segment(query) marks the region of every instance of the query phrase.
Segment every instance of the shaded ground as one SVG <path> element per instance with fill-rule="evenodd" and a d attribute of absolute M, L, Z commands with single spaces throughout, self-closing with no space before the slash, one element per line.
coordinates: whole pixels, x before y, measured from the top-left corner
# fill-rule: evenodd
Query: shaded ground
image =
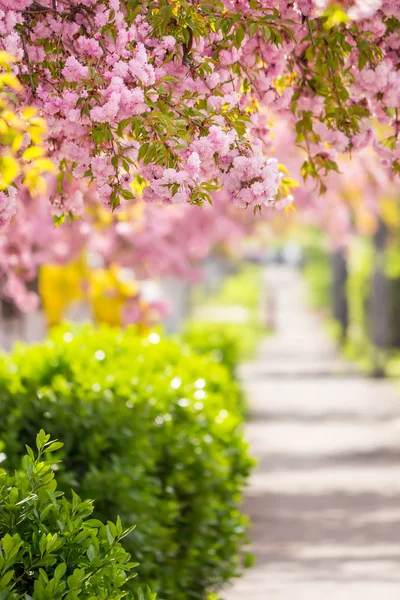
<path fill-rule="evenodd" d="M 339 357 L 317 317 L 307 310 L 302 285 L 297 273 L 289 267 L 276 267 L 268 271 L 269 286 L 276 292 L 277 331 L 273 338 L 266 339 L 256 363 L 243 368 L 242 376 L 250 398 L 252 418 L 247 427 L 247 435 L 259 464 L 248 489 L 245 508 L 252 518 L 252 550 L 256 556 L 256 564 L 223 595 L 224 600 L 354 600 L 397 600 L 400 595 L 400 394 L 393 383 L 365 379 Z"/>

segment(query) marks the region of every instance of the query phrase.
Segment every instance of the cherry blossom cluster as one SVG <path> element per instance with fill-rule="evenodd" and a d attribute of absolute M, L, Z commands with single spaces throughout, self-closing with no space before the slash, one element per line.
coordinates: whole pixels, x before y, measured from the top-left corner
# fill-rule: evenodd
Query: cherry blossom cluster
<path fill-rule="evenodd" d="M 328 3 L 320 0 L 239 2 L 202 3 L 200 8 L 172 2 L 124 2 L 120 0 L 54 0 L 12 2 L 0 0 L 0 34 L 3 47 L 20 59 L 19 74 L 25 84 L 28 97 L 39 107 L 49 124 L 48 148 L 61 173 L 52 201 L 60 212 L 73 213 L 76 207 L 64 190 L 62 179 L 85 178 L 95 183 L 99 200 L 115 208 L 122 200 L 132 199 L 131 183 L 136 176 L 144 177 L 149 185 L 146 197 L 172 203 L 187 202 L 201 204 L 229 178 L 231 186 L 242 179 L 239 172 L 235 175 L 235 158 L 248 155 L 254 138 L 248 116 L 255 98 L 261 105 L 293 112 L 300 126 L 299 141 L 311 146 L 310 174 L 318 170 L 318 161 L 328 164 L 319 146 L 327 141 L 334 148 L 351 150 L 359 134 L 368 140 L 367 131 L 359 130 L 358 119 L 373 116 L 378 109 L 388 122 L 394 121 L 390 111 L 396 101 L 396 49 L 398 8 L 393 0 L 348 2 L 348 16 L 359 20 L 342 31 L 343 47 L 333 40 L 331 54 L 332 72 L 320 68 L 321 57 L 328 58 L 322 39 L 328 36 L 320 15 Z M 267 170 L 262 167 L 266 158 L 256 159 L 263 171 L 256 174 L 254 183 L 265 183 L 262 194 L 249 194 L 243 186 L 234 188 L 233 201 L 242 206 L 255 206 L 274 201 L 277 175 L 270 163 Z M 387 92 L 375 95 L 368 88 L 368 73 L 380 68 L 390 73 Z M 334 61 L 347 74 L 346 66 L 364 60 L 364 67 L 340 80 Z M 307 135 L 308 112 L 323 125 Z M 367 42 L 383 51 L 383 58 L 364 48 Z M 364 102 L 363 110 L 355 112 L 352 104 Z M 320 84 L 326 74 L 329 80 L 325 91 Z M 334 102 L 326 102 L 327 92 L 333 91 Z"/>
<path fill-rule="evenodd" d="M 248 135 L 238 135 L 236 123 L 243 125 L 245 99 L 241 108 L 239 95 L 240 79 L 232 76 L 230 65 L 232 51 L 225 51 L 225 64 L 220 70 L 210 52 L 211 44 L 221 45 L 221 35 L 214 34 L 191 41 L 191 59 L 184 55 L 190 43 L 178 45 L 177 35 L 157 35 L 146 17 L 150 10 L 144 4 L 131 14 L 128 4 L 117 0 L 79 2 L 75 0 L 32 2 L 26 0 L 17 4 L 2 0 L 0 4 L 0 33 L 3 47 L 20 60 L 19 75 L 24 82 L 30 100 L 38 106 L 47 120 L 50 133 L 47 139 L 50 155 L 62 172 L 50 200 L 59 212 L 78 214 L 76 199 L 65 192 L 62 174 L 66 180 L 85 178 L 96 185 L 96 193 L 103 204 L 115 207 L 124 199 L 132 199 L 131 184 L 136 176 L 144 176 L 150 187 L 145 196 L 170 203 L 201 203 L 220 185 L 227 171 L 233 171 L 236 157 L 250 154 Z M 271 180 L 265 188 L 261 199 L 271 202 L 277 193 L 276 174 L 270 166 Z M 264 170 L 255 176 L 264 181 L 267 174 Z M 253 194 L 252 204 L 258 203 L 258 195 Z"/>
<path fill-rule="evenodd" d="M 323 230 L 333 250 L 348 248 L 355 236 L 370 236 L 376 232 L 381 218 L 390 227 L 398 227 L 399 222 L 398 191 L 398 182 L 380 159 L 373 147 L 365 147 L 352 156 L 342 154 L 337 157 L 340 174 L 332 173 L 326 179 L 326 191 L 322 201 L 315 189 L 315 182 L 307 181 L 294 191 L 296 208 L 276 223 L 271 219 L 263 226 L 272 229 L 278 234 L 295 224 L 302 227 L 312 225 Z M 276 123 L 275 134 L 277 139 L 276 152 L 279 159 L 285 158 L 285 162 L 291 174 L 299 180 L 301 176 L 301 168 L 304 157 L 294 142 L 294 131 L 283 121 Z"/>
<path fill-rule="evenodd" d="M 11 225 L 0 233 L 1 275 L 7 294 L 17 298 L 20 306 L 32 306 L 35 298 L 23 283 L 33 278 L 42 261 L 64 261 L 78 250 L 98 248 L 106 264 L 128 264 L 144 277 L 156 272 L 190 272 L 192 246 L 212 248 L 208 234 L 212 219 L 221 220 L 221 214 L 186 204 L 203 205 L 212 200 L 227 205 L 221 213 L 235 207 L 263 208 L 266 215 L 291 202 L 292 196 L 280 197 L 283 179 L 273 149 L 280 141 L 271 135 L 270 114 L 280 115 L 291 132 L 291 144 L 298 144 L 305 152 L 298 176 L 317 179 L 322 190 L 329 188 L 328 174 L 336 174 L 338 153 L 354 153 L 372 145 L 381 156 L 384 166 L 400 172 L 399 120 L 400 80 L 399 4 L 397 0 L 296 0 L 220 0 L 195 2 L 168 0 L 0 0 L 0 47 L 18 58 L 14 70 L 26 89 L 20 103 L 34 105 L 47 122 L 46 152 L 58 169 L 48 180 L 47 192 L 35 200 L 24 188 L 10 189 L 0 196 L 0 220 Z M 95 217 L 101 206 L 114 209 L 122 202 L 125 213 L 132 214 L 139 191 L 147 205 L 140 219 L 118 220 L 118 210 L 100 230 Z M 52 226 L 70 218 L 82 219 L 56 229 Z M 233 228 L 244 217 L 227 218 Z M 204 234 L 204 244 L 190 227 Z M 176 205 L 160 212 L 159 204 Z M 181 235 L 183 223 L 191 235 Z M 286 163 L 289 148 L 280 158 Z"/>

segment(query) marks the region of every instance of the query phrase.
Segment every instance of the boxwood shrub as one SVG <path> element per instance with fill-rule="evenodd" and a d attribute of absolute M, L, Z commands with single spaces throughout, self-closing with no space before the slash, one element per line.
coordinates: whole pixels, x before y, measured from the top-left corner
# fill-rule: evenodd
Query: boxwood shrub
<path fill-rule="evenodd" d="M 193 321 L 188 322 L 181 336 L 183 342 L 189 345 L 190 348 L 201 355 L 208 357 L 210 360 L 227 368 L 232 382 L 235 382 L 237 390 L 238 406 L 244 419 L 248 416 L 248 408 L 245 394 L 240 385 L 237 372 L 239 364 L 245 357 L 242 344 L 243 339 L 247 336 L 248 332 L 243 326 L 229 323 L 203 322 Z"/>
<path fill-rule="evenodd" d="M 43 460 L 45 456 L 62 447 L 62 443 L 50 440 L 42 429 L 36 437 L 37 453 L 27 446 L 21 469 L 12 476 L 0 469 L 0 600 L 67 600 L 120 599 L 133 600 L 134 596 L 126 588 L 127 581 L 137 574 L 132 570 L 138 565 L 130 561 L 130 556 L 119 542 L 130 533 L 134 527 L 123 530 L 120 518 L 115 524 L 111 522 L 104 524 L 98 520 L 88 518 L 93 511 L 93 503 L 89 500 L 82 501 L 73 491 L 71 501 L 58 491 L 54 473 L 54 462 Z M 138 589 L 138 600 L 154 600 L 155 596 L 147 589 L 145 593 Z"/>
<path fill-rule="evenodd" d="M 30 347 L 21 345 L 0 361 L 0 438 L 7 468 L 16 468 L 19 463 L 22 443 L 28 443 L 42 426 L 65 444 L 58 457 L 63 460 L 58 472 L 59 485 L 64 490 L 74 487 L 81 497 L 95 499 L 95 518 L 114 521 L 119 514 L 124 524 L 137 523 L 136 530 L 125 540 L 126 548 L 140 564 L 137 577 L 132 585 L 148 584 L 161 600 L 204 599 L 236 574 L 241 564 L 241 546 L 245 538 L 246 521 L 240 511 L 241 493 L 252 464 L 241 431 L 241 399 L 227 369 L 210 359 L 152 333 L 146 337 L 139 337 L 134 330 L 121 331 L 110 328 L 96 330 L 89 327 L 74 330 L 65 327 L 58 330 L 44 343 Z"/>
<path fill-rule="evenodd" d="M 192 349 L 201 354 L 209 355 L 213 361 L 224 365 L 229 371 L 232 378 L 236 379 L 237 373 L 237 369 L 240 359 L 240 341 L 234 326 L 223 323 L 189 321 L 183 331 L 182 338 Z"/>

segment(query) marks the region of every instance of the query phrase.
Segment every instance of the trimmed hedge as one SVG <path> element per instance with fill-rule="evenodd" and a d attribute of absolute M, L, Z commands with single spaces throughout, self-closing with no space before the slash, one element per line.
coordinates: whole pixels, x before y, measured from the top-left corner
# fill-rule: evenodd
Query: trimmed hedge
<path fill-rule="evenodd" d="M 247 333 L 241 325 L 238 332 L 236 324 L 207 322 L 189 321 L 182 335 L 182 340 L 191 348 L 201 355 L 206 356 L 214 362 L 222 365 L 228 369 L 232 382 L 237 382 L 238 405 L 243 418 L 247 417 L 248 413 L 248 408 L 245 395 L 238 382 L 237 369 L 242 357 L 242 347 L 241 342 Z"/>
<path fill-rule="evenodd" d="M 124 524 L 137 523 L 137 528 L 126 541 L 126 548 L 140 563 L 138 578 L 132 584 L 148 584 L 160 599 L 204 599 L 236 574 L 241 565 L 241 546 L 245 539 L 246 521 L 240 512 L 241 494 L 252 465 L 241 431 L 241 400 L 237 387 L 224 367 L 175 343 L 161 339 L 155 332 L 142 339 L 132 329 L 124 332 L 110 328 L 97 330 L 87 327 L 78 329 L 60 328 L 47 342 L 31 347 L 19 345 L 10 356 L 0 360 L 0 433 L 8 469 L 19 465 L 22 442 L 29 443 L 42 426 L 65 444 L 58 457 L 64 460 L 58 472 L 59 486 L 65 490 L 74 487 L 81 497 L 95 499 L 95 518 L 114 521 L 119 514 Z"/>

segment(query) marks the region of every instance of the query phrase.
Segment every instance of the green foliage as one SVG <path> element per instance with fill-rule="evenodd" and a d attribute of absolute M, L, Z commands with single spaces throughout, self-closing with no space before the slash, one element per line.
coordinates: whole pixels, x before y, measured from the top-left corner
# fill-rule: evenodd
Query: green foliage
<path fill-rule="evenodd" d="M 241 334 L 244 333 L 242 327 L 235 324 L 191 321 L 187 325 L 181 339 L 199 354 L 208 356 L 212 361 L 224 365 L 228 370 L 232 381 L 237 381 L 237 369 L 241 356 L 243 347 Z M 247 407 L 245 395 L 237 383 L 238 402 L 241 413 L 245 416 L 247 413 Z"/>
<path fill-rule="evenodd" d="M 349 264 L 349 273 L 347 291 L 350 321 L 352 329 L 352 337 L 358 339 L 361 345 L 365 343 L 368 329 L 367 316 L 367 303 L 371 292 L 370 288 L 371 284 L 373 264 L 373 247 L 370 240 L 366 239 L 359 239 L 351 248 Z"/>
<path fill-rule="evenodd" d="M 20 346 L 0 363 L 0 437 L 3 441 L 7 467 L 14 468 L 19 462 L 21 441 L 27 442 L 42 423 L 66 444 L 56 454 L 64 461 L 57 474 L 62 490 L 74 486 L 82 498 L 95 498 L 94 518 L 114 521 L 119 514 L 123 523 L 136 523 L 137 527 L 123 544 L 140 564 L 137 578 L 130 583 L 132 588 L 145 583 L 163 599 L 204 599 L 236 573 L 241 564 L 239 549 L 245 537 L 246 521 L 240 512 L 241 492 L 252 464 L 241 434 L 240 398 L 227 370 L 207 357 L 202 357 L 170 341 L 162 340 L 155 332 L 142 339 L 132 329 L 122 332 L 109 328 L 97 330 L 88 327 L 74 330 L 61 328 L 46 342 L 33 347 Z"/>
<path fill-rule="evenodd" d="M 307 158 L 303 163 L 301 171 L 305 180 L 310 177 L 314 178 L 318 181 L 320 192 L 326 192 L 326 187 L 322 177 L 333 171 L 338 172 L 338 165 L 323 152 L 313 155 L 310 150 L 312 143 L 321 141 L 321 136 L 314 131 L 315 120 L 311 111 L 298 109 L 298 100 L 306 93 L 324 99 L 324 108 L 320 120 L 325 123 L 328 129 L 340 131 L 350 138 L 360 131 L 360 124 L 370 113 L 365 102 L 354 103 L 350 101 L 349 91 L 354 81 L 354 71 L 345 66 L 356 42 L 359 54 L 358 65 L 359 71 L 366 67 L 375 67 L 382 59 L 382 51 L 372 40 L 371 32 L 360 30 L 356 22 L 351 22 L 342 11 L 332 7 L 318 20 L 308 20 L 308 34 L 301 42 L 302 51 L 291 56 L 289 62 L 294 73 L 299 73 L 296 89 L 292 97 L 291 108 L 297 119 L 296 125 L 297 143 L 307 152 Z"/>
<path fill-rule="evenodd" d="M 214 361 L 223 364 L 229 371 L 232 378 L 236 379 L 236 371 L 240 358 L 240 350 L 239 346 L 240 342 L 237 331 L 235 331 L 235 324 L 191 321 L 188 324 L 183 334 L 183 340 L 189 344 L 195 351 L 201 354 L 209 354 Z"/>
<path fill-rule="evenodd" d="M 349 325 L 343 352 L 345 357 L 355 362 L 361 370 L 369 374 L 375 371 L 377 360 L 384 365 L 389 375 L 398 377 L 400 372 L 400 353 L 398 348 L 400 337 L 400 320 L 399 316 L 400 290 L 399 250 L 396 244 L 396 238 L 393 238 L 394 244 L 388 246 L 384 252 L 383 264 L 390 288 L 389 296 L 390 328 L 392 335 L 391 343 L 393 347 L 387 350 L 380 350 L 374 346 L 370 336 L 371 322 L 370 324 L 369 306 L 374 265 L 374 250 L 373 241 L 369 238 L 356 238 L 349 249 L 347 292 L 349 315 Z M 314 230 L 309 235 L 305 248 L 306 263 L 305 274 L 312 305 L 330 315 L 331 293 L 331 272 L 329 256 L 324 246 L 322 234 Z M 329 323 L 329 331 L 335 339 L 339 339 L 340 329 L 337 322 L 331 319 Z"/>
<path fill-rule="evenodd" d="M 208 300 L 209 303 L 223 305 L 239 305 L 251 311 L 257 311 L 259 307 L 261 294 L 261 268 L 254 265 L 245 265 L 237 273 L 227 278 L 224 283 L 220 291 L 213 297 Z"/>
<path fill-rule="evenodd" d="M 253 265 L 246 265 L 237 273 L 228 277 L 218 292 L 209 296 L 199 293 L 194 297 L 195 305 L 194 318 L 188 322 L 183 338 L 190 343 L 200 353 L 210 353 L 212 358 L 218 362 L 225 364 L 233 374 L 237 365 L 241 361 L 253 358 L 259 342 L 266 331 L 261 322 L 260 315 L 261 296 L 262 292 L 261 269 Z M 213 309 L 222 310 L 226 308 L 224 318 L 228 317 L 230 308 L 239 308 L 244 310 L 246 317 L 244 321 L 229 321 L 207 320 L 208 315 L 212 318 Z"/>
<path fill-rule="evenodd" d="M 11 476 L 0 470 L 0 600 L 56 600 L 133 599 L 132 594 L 126 590 L 127 581 L 136 575 L 132 570 L 137 564 L 130 561 L 130 556 L 119 543 L 133 528 L 123 531 L 120 519 L 105 525 L 97 519 L 87 519 L 93 511 L 93 502 L 89 500 L 82 501 L 73 491 L 71 502 L 58 490 L 54 474 L 57 462 L 49 455 L 60 450 L 64 444 L 51 440 L 42 429 L 36 437 L 37 454 L 27 445 L 27 452 L 22 461 L 22 470 Z M 146 599 L 151 600 L 156 597 L 147 590 Z"/>
<path fill-rule="evenodd" d="M 372 239 L 359 239 L 352 245 L 350 257 L 350 268 L 348 286 L 348 297 L 350 316 L 350 334 L 345 350 L 345 355 L 349 358 L 356 361 L 361 369 L 369 373 L 373 372 L 375 359 L 377 350 L 371 341 L 369 332 L 370 328 L 368 309 L 369 297 L 370 299 L 374 264 L 374 251 Z M 400 354 L 398 349 L 400 328 L 399 314 L 400 296 L 400 280 L 399 261 L 400 251 L 396 244 L 396 237 L 393 237 L 394 244 L 387 247 L 384 254 L 384 267 L 386 276 L 389 281 L 390 296 L 388 309 L 390 314 L 390 330 L 392 334 L 391 342 L 394 346 L 380 358 L 385 364 L 388 374 L 398 377 L 400 370 Z"/>

